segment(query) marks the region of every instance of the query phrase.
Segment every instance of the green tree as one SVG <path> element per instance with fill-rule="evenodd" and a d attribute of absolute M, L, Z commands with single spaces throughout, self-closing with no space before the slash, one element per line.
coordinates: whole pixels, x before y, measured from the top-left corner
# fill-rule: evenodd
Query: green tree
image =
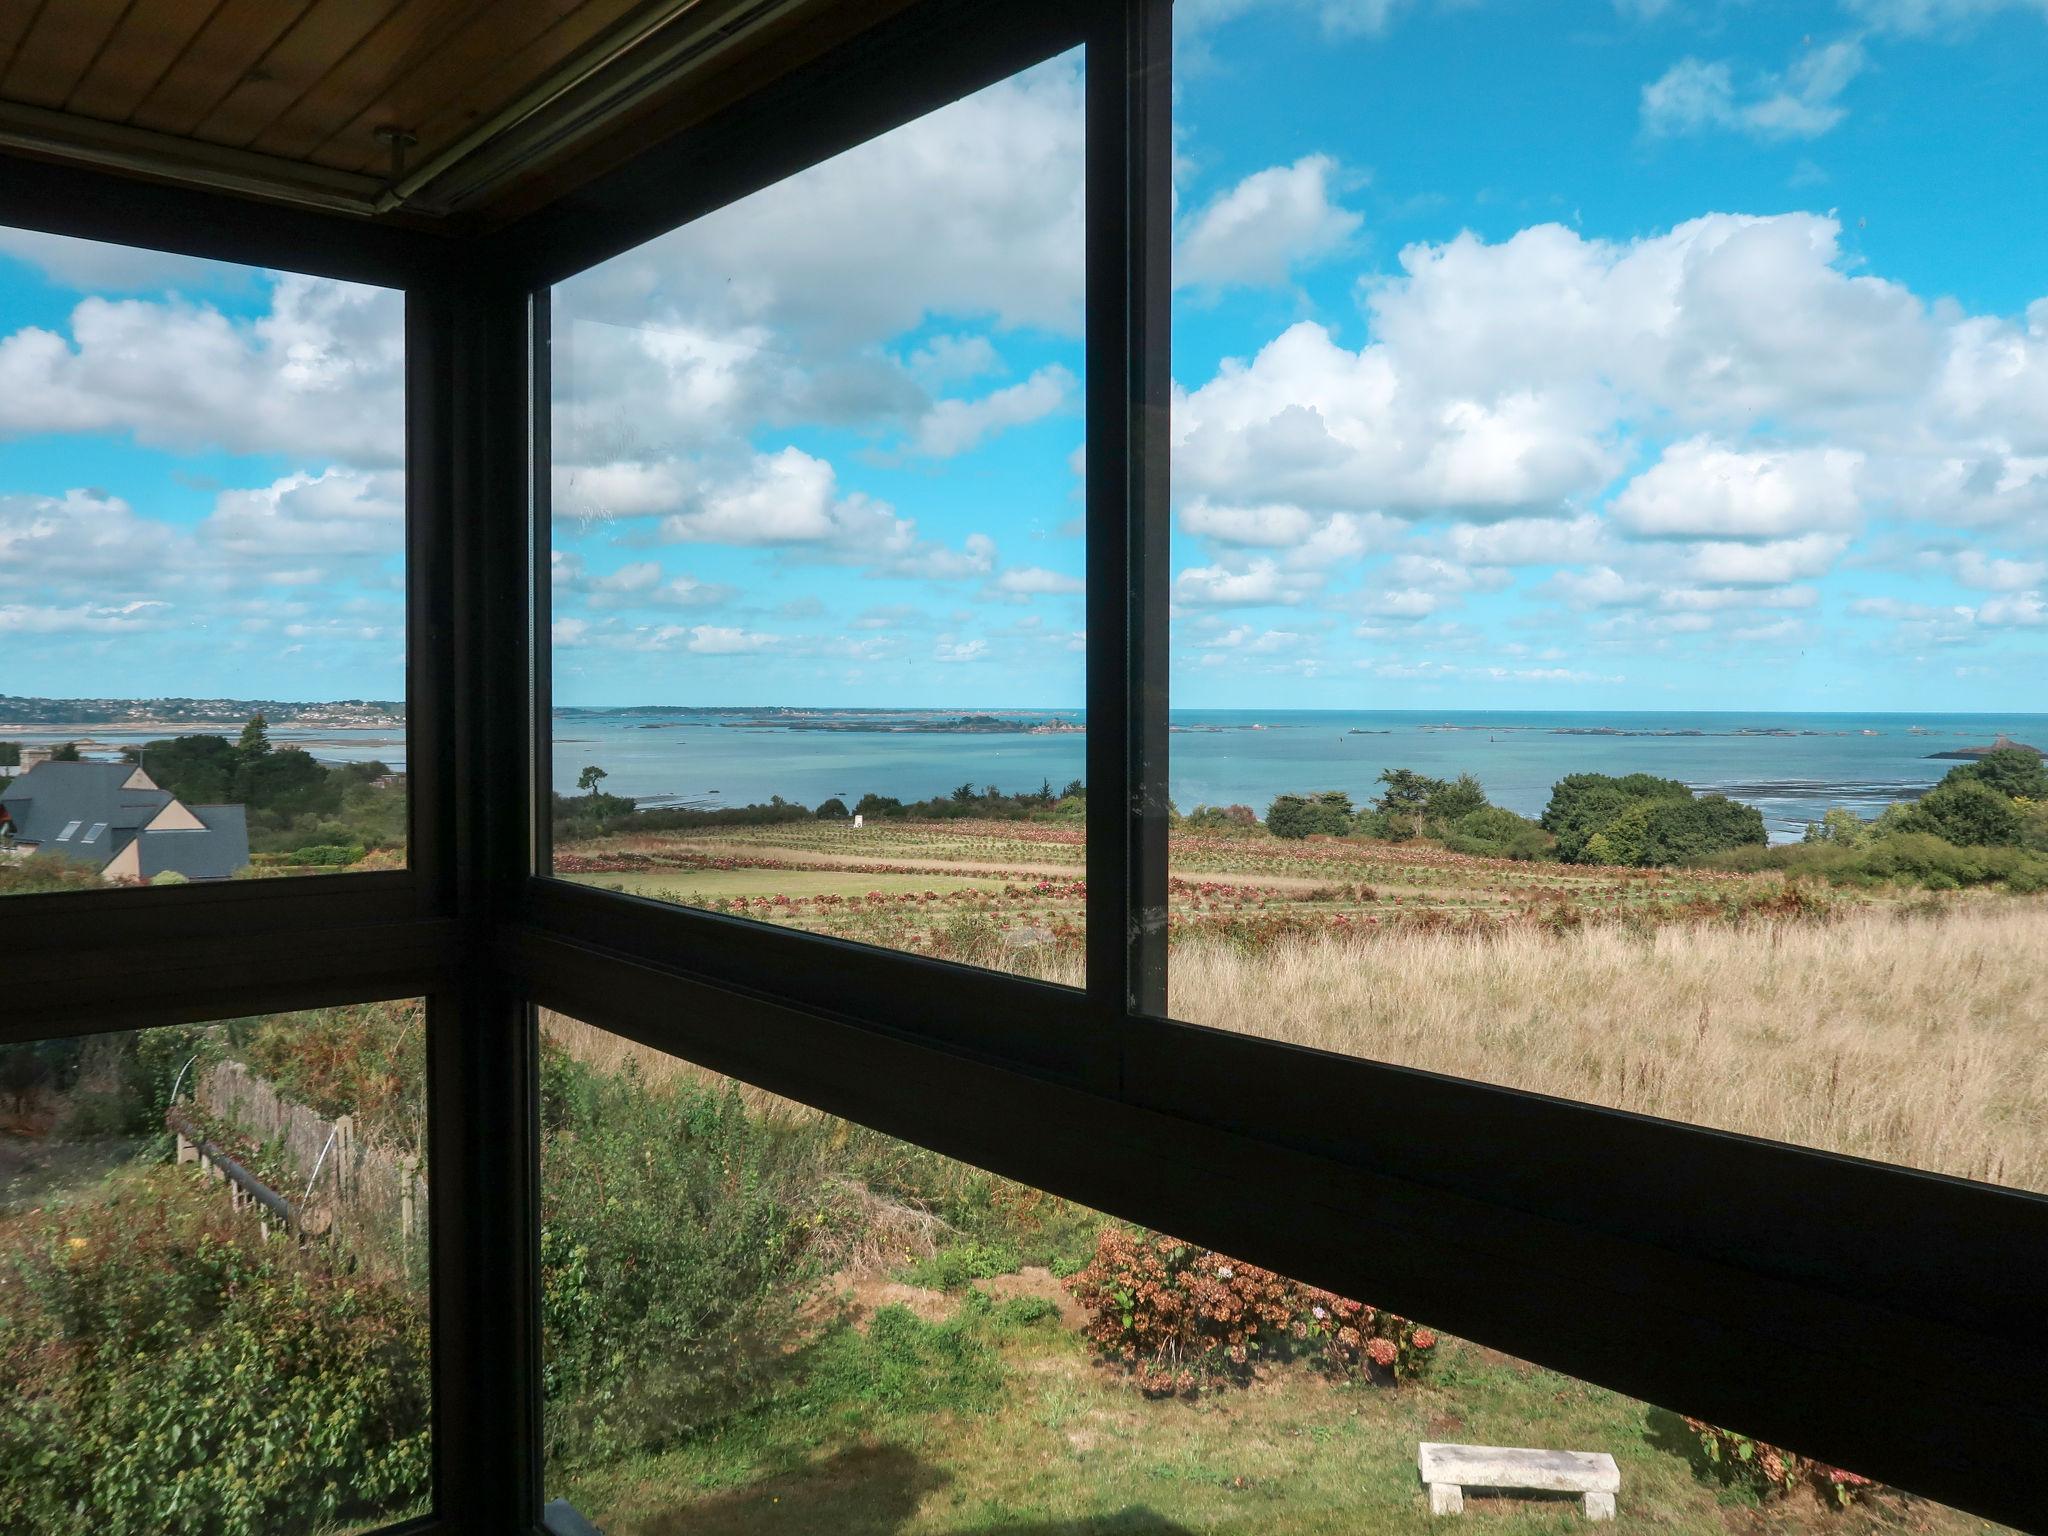
<path fill-rule="evenodd" d="M 1556 782 L 1539 824 L 1557 838 L 1557 854 L 1568 862 L 1582 859 L 1589 837 L 1605 828 L 1634 801 L 1657 799 L 1691 800 L 1693 792 L 1685 783 L 1644 774 L 1619 776 L 1588 773 L 1569 775 Z"/>
<path fill-rule="evenodd" d="M 1341 791 L 1325 791 L 1309 796 L 1283 794 L 1274 800 L 1268 810 L 1266 821 L 1269 832 L 1274 836 L 1295 839 L 1316 835 L 1344 836 L 1351 830 L 1353 809 L 1349 795 Z"/>
<path fill-rule="evenodd" d="M 235 749 L 246 758 L 256 758 L 268 754 L 271 749 L 267 720 L 261 712 L 256 712 L 247 722 L 241 732 Z"/>
<path fill-rule="evenodd" d="M 77 744 L 73 742 L 66 742 L 56 746 L 50 754 L 49 761 L 62 762 L 80 762 L 81 757 Z"/>
<path fill-rule="evenodd" d="M 0 741 L 0 767 L 17 767 L 20 763 L 20 747 L 18 743 L 13 741 Z"/>
<path fill-rule="evenodd" d="M 825 800 L 817 808 L 815 814 L 817 820 L 844 820 L 849 818 L 849 812 L 843 800 L 833 797 Z"/>
<path fill-rule="evenodd" d="M 1980 779 L 1966 778 L 1952 782 L 1945 781 L 1921 799 L 1902 820 L 1904 830 L 1928 832 L 1958 846 L 2017 846 L 2025 827 L 2019 810 L 2011 799 Z"/>
<path fill-rule="evenodd" d="M 1981 758 L 1952 768 L 1942 781 L 1944 787 L 1964 782 L 1979 782 L 2013 799 L 2048 800 L 2048 760 L 2027 748 L 2005 747 L 1993 751 Z"/>
<path fill-rule="evenodd" d="M 900 818 L 906 813 L 903 802 L 899 799 L 870 792 L 863 795 L 854 808 L 854 813 L 865 819 Z"/>
<path fill-rule="evenodd" d="M 594 797 L 601 782 L 609 776 L 601 767 L 593 764 L 585 766 L 580 772 L 576 787 Z"/>
<path fill-rule="evenodd" d="M 1487 807 L 1488 802 L 1481 782 L 1470 773 L 1463 773 L 1454 781 L 1447 783 L 1439 781 L 1428 797 L 1425 813 L 1429 820 L 1442 823 L 1451 823 Z"/>
<path fill-rule="evenodd" d="M 232 797 L 241 756 L 237 748 L 218 735 L 191 735 L 152 741 L 128 750 L 123 756 L 142 767 L 156 784 L 189 803 L 224 803 Z"/>
<path fill-rule="evenodd" d="M 1831 807 L 1821 821 L 1808 823 L 1802 841 L 1809 843 L 1823 843 L 1848 848 L 1859 848 L 1867 845 L 1873 836 L 1871 826 L 1845 807 Z"/>
<path fill-rule="evenodd" d="M 1405 767 L 1384 770 L 1377 781 L 1386 787 L 1373 803 L 1374 809 L 1387 814 L 1424 814 L 1429 810 L 1432 800 L 1450 788 L 1445 780 L 1430 777 Z"/>

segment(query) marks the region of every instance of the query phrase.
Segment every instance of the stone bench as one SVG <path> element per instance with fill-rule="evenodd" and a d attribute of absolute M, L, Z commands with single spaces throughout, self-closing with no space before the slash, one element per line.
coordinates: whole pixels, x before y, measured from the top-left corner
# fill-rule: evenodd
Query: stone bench
<path fill-rule="evenodd" d="M 1612 1520 L 1615 1516 L 1615 1496 L 1619 1488 L 1619 1471 L 1611 1455 L 1604 1453 L 1493 1447 L 1424 1442 L 1419 1446 L 1418 1467 L 1422 1481 L 1428 1488 L 1432 1515 L 1461 1514 L 1465 1487 L 1524 1492 L 1559 1492 L 1583 1495 L 1585 1514 L 1590 1520 Z"/>

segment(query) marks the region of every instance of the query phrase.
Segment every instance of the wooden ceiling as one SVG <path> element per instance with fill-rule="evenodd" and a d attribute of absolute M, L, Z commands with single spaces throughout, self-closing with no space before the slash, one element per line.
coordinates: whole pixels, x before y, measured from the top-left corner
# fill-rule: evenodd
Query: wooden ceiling
<path fill-rule="evenodd" d="M 263 196 L 266 176 L 275 176 L 277 194 L 380 215 L 473 209 L 558 164 L 708 62 L 789 46 L 792 33 L 826 9 L 821 0 L 0 0 L 0 146 L 61 159 L 69 153 L 133 173 L 197 180 Z"/>

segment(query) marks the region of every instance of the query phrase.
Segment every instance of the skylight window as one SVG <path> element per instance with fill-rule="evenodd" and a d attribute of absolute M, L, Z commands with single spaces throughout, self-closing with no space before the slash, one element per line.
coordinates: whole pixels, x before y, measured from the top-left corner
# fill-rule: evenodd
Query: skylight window
<path fill-rule="evenodd" d="M 85 844 L 96 842 L 106 829 L 107 824 L 102 822 L 93 824 L 80 841 Z"/>
<path fill-rule="evenodd" d="M 61 832 L 57 835 L 56 841 L 61 842 L 69 841 L 83 823 L 79 820 L 74 820 L 67 823 Z"/>

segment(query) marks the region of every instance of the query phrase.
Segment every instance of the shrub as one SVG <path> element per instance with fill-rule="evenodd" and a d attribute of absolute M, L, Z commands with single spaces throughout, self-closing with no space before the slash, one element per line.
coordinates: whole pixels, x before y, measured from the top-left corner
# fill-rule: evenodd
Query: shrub
<path fill-rule="evenodd" d="M 837 1218 L 815 1140 L 779 1137 L 770 1123 L 746 1115 L 736 1083 L 718 1089 L 686 1083 L 653 1092 L 631 1069 L 614 1077 L 596 1073 L 552 1046 L 543 1052 L 542 1305 L 546 1344 L 543 1385 L 550 1452 L 593 1459 L 657 1444 L 748 1400 L 800 1325 L 791 1298 L 803 1294 L 818 1271 L 817 1241 Z"/>
<path fill-rule="evenodd" d="M 1530 860 L 1542 857 L 1551 848 L 1552 840 L 1538 824 L 1503 808 L 1487 806 L 1467 813 L 1444 829 L 1444 842 L 1453 851 L 1478 856 Z"/>
<path fill-rule="evenodd" d="M 1183 818 L 1181 824 L 1186 830 L 1205 833 L 1251 832 L 1258 830 L 1259 822 L 1256 813 L 1250 806 L 1239 804 L 1220 806 L 1199 804 Z"/>
<path fill-rule="evenodd" d="M 1353 810 L 1349 795 L 1339 791 L 1325 791 L 1309 796 L 1282 794 L 1273 801 L 1268 811 L 1266 821 L 1268 829 L 1274 836 L 1291 839 L 1299 839 L 1318 834 L 1342 837 L 1351 830 Z"/>
<path fill-rule="evenodd" d="M 952 1244 L 910 1266 L 910 1275 L 914 1283 L 941 1291 L 957 1290 L 977 1280 L 1015 1272 L 1020 1266 L 1016 1250 L 1006 1243 L 969 1240 Z"/>
<path fill-rule="evenodd" d="M 286 862 L 294 866 L 340 867 L 355 863 L 364 857 L 367 850 L 361 845 L 313 845 L 295 850 L 287 855 Z"/>
<path fill-rule="evenodd" d="M 1980 779 L 1955 779 L 1953 775 L 1914 804 L 1898 823 L 1901 830 L 1933 834 L 1956 846 L 2015 846 L 2020 843 L 2024 826 L 2019 809 L 2010 798 Z"/>
<path fill-rule="evenodd" d="M 1091 1316 L 1083 1333 L 1108 1357 L 1122 1360 L 1147 1395 L 1189 1395 L 1221 1382 L 1245 1382 L 1259 1359 L 1308 1358 L 1332 1374 L 1372 1374 L 1398 1382 L 1419 1373 L 1435 1346 L 1435 1335 L 1395 1316 L 1175 1239 L 1109 1227 L 1099 1232 L 1094 1260 L 1066 1283 Z"/>
<path fill-rule="evenodd" d="M 1835 886 L 1868 886 L 1892 883 L 1943 891 L 1996 884 L 2017 895 L 2048 890 L 2048 856 L 2025 849 L 2004 847 L 1960 847 L 1926 832 L 1895 831 L 1855 848 L 1820 842 L 1734 850 L 1707 861 L 1711 866 L 1746 871 L 1780 868 L 1792 879 L 1824 880 Z"/>
<path fill-rule="evenodd" d="M 1686 1416 L 1684 1423 L 1697 1435 L 1708 1470 L 1726 1485 L 1742 1488 L 1760 1501 L 1783 1497 L 1804 1483 L 1827 1505 L 1841 1508 L 1869 1496 L 1877 1486 L 1870 1479 Z"/>
<path fill-rule="evenodd" d="M 179 1170 L 160 1168 L 104 1204 L 75 1206 L 12 1232 L 0 1258 L 10 1297 L 0 1316 L 0 1526 L 49 1536 L 247 1536 L 399 1513 L 429 1489 L 427 1325 L 423 1309 L 399 1290 L 335 1274 L 290 1244 L 264 1244 L 212 1189 Z"/>
<path fill-rule="evenodd" d="M 849 820 L 850 813 L 843 800 L 836 797 L 825 799 L 816 809 L 815 815 L 818 820 Z"/>

